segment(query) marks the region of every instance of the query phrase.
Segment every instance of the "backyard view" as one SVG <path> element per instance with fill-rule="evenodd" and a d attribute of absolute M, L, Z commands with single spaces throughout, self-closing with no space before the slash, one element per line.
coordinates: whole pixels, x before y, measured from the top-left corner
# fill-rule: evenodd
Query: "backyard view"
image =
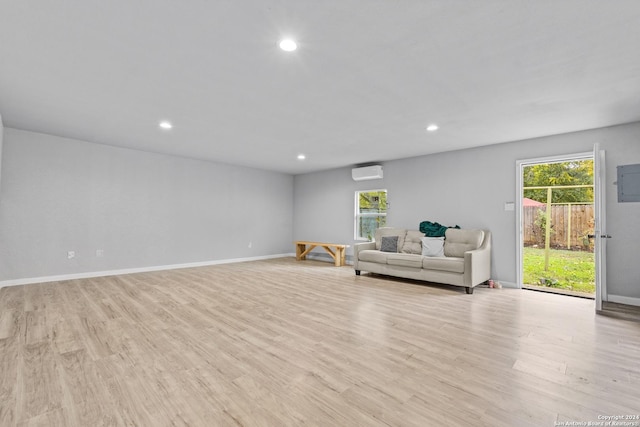
<path fill-rule="evenodd" d="M 595 283 L 594 256 L 593 252 L 585 251 L 562 250 L 554 249 L 551 253 L 549 269 L 545 271 L 544 249 L 524 247 L 523 283 L 530 285 L 584 293 L 595 293 Z"/>
<path fill-rule="evenodd" d="M 595 293 L 595 269 L 593 247 L 593 241 L 588 236 L 593 234 L 594 226 L 593 197 L 593 160 L 581 160 L 558 163 L 540 164 L 525 167 L 523 171 L 523 240 L 524 244 L 523 259 L 523 285 L 530 288 L 543 289 L 569 293 L 590 294 Z"/>

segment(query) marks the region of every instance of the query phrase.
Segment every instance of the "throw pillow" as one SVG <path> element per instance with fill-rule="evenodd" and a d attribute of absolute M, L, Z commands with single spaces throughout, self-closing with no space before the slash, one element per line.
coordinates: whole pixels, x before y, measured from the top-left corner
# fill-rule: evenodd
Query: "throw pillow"
<path fill-rule="evenodd" d="M 397 252 L 397 248 L 398 236 L 383 236 L 381 242 L 381 249 L 379 249 L 383 252 L 392 252 L 396 253 Z"/>
<path fill-rule="evenodd" d="M 407 230 L 401 228 L 391 227 L 380 227 L 375 230 L 375 234 L 374 241 L 375 239 L 376 250 L 380 250 L 380 246 L 382 241 L 382 237 L 387 236 L 398 236 L 398 244 L 397 246 L 399 251 L 403 246 L 403 244 L 406 233 Z"/>
<path fill-rule="evenodd" d="M 444 237 L 422 237 L 422 255 L 432 257 L 444 257 Z"/>

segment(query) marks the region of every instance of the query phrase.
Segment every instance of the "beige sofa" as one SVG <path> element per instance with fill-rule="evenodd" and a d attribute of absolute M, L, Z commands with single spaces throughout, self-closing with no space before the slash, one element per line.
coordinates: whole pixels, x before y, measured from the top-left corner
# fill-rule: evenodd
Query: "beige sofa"
<path fill-rule="evenodd" d="M 444 242 L 435 242 L 441 245 L 443 250 L 436 256 L 424 256 L 422 251 L 428 252 L 432 241 L 437 239 L 423 239 L 424 234 L 418 231 L 389 227 L 376 229 L 375 241 L 354 245 L 354 267 L 356 275 L 360 275 L 361 271 L 465 287 L 468 294 L 472 294 L 474 287 L 490 279 L 491 265 L 491 233 L 485 230 L 447 229 Z M 383 238 L 385 238 L 385 246 L 396 239 L 392 236 L 397 236 L 397 245 L 396 252 L 388 252 L 388 247 L 382 247 Z"/>

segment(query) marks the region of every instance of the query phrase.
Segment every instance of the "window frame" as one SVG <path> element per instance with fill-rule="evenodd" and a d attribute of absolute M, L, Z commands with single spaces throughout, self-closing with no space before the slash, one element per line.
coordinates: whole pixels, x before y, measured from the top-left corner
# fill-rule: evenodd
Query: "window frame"
<path fill-rule="evenodd" d="M 364 242 L 373 240 L 373 235 L 371 239 L 359 235 L 361 230 L 359 229 L 360 219 L 364 217 L 369 218 L 385 218 L 385 223 L 388 214 L 389 206 L 389 201 L 388 190 L 384 188 L 379 189 L 357 190 L 356 189 L 354 197 L 355 201 L 354 206 L 354 241 L 360 241 Z M 360 213 L 360 195 L 363 193 L 375 193 L 384 192 L 386 196 L 386 207 L 384 212 Z"/>

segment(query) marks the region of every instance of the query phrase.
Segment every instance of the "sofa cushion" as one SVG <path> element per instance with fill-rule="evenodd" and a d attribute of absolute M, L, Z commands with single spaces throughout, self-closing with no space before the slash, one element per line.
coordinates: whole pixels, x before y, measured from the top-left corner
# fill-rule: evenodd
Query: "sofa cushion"
<path fill-rule="evenodd" d="M 444 237 L 422 237 L 421 242 L 422 248 L 421 255 L 425 256 L 434 257 L 440 257 L 444 256 Z"/>
<path fill-rule="evenodd" d="M 398 236 L 383 236 L 381 240 L 381 245 L 380 250 L 383 252 L 387 252 L 394 253 L 398 252 Z"/>
<path fill-rule="evenodd" d="M 405 237 L 404 244 L 401 248 L 400 252 L 404 253 L 415 254 L 422 254 L 422 245 L 421 238 L 425 236 L 422 232 L 413 230 L 407 230 Z"/>
<path fill-rule="evenodd" d="M 405 229 L 390 227 L 382 227 L 375 230 L 375 237 L 376 249 L 380 251 L 383 236 L 398 236 L 397 246 L 402 249 L 404 242 L 404 238 L 406 233 Z"/>
<path fill-rule="evenodd" d="M 471 230 L 453 229 L 451 228 L 446 231 L 445 237 L 446 236 L 444 247 L 444 255 L 448 257 L 454 257 L 463 258 L 465 252 L 477 249 L 481 246 L 484 236 L 484 230 Z"/>
<path fill-rule="evenodd" d="M 363 250 L 359 252 L 358 256 L 358 260 L 361 261 L 372 262 L 380 264 L 387 264 L 387 259 L 388 253 L 383 252 L 376 250 L 370 249 L 372 250 Z"/>
<path fill-rule="evenodd" d="M 397 254 L 388 254 L 387 259 L 387 264 L 401 266 L 418 268 L 418 269 L 422 268 L 423 263 L 422 262 L 423 257 L 421 255 L 413 254 L 395 253 Z"/>
<path fill-rule="evenodd" d="M 456 273 L 464 273 L 464 258 L 450 257 L 422 257 L 422 267 L 426 270 L 435 270 L 451 272 Z"/>

